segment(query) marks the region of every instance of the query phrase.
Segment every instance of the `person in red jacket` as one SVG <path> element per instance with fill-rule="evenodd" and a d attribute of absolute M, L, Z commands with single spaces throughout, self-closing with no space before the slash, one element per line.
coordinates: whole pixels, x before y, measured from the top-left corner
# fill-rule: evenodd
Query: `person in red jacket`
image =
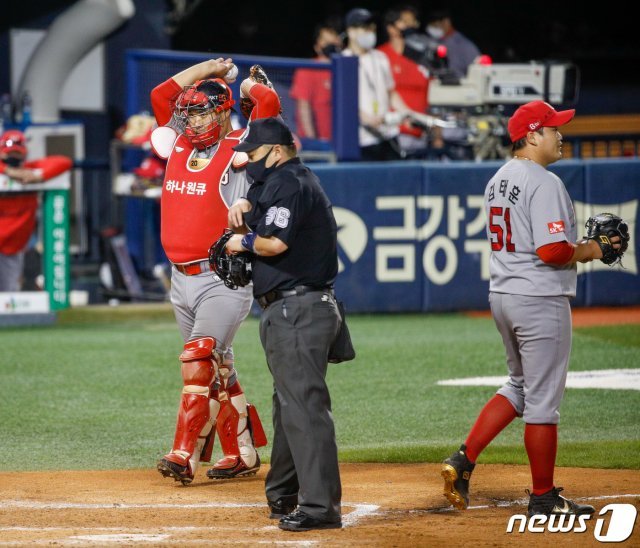
<path fill-rule="evenodd" d="M 245 169 L 247 155 L 233 150 L 246 130 L 232 128 L 231 113 L 235 102 L 228 84 L 235 80 L 237 69 L 230 59 L 219 58 L 198 63 L 173 76 L 152 90 L 151 100 L 158 127 L 151 135 L 151 144 L 156 155 L 167 160 L 161 199 L 161 240 L 165 253 L 172 264 L 171 301 L 185 345 L 180 357 L 183 386 L 173 447 L 156 465 L 160 473 L 186 485 L 192 482 L 200 461 L 210 462 L 214 436 L 217 431 L 223 455 L 206 474 L 211 479 L 223 479 L 254 475 L 261 466 L 256 448 L 267 444 L 256 409 L 248 404 L 234 367 L 233 339 L 241 323 L 249 313 L 253 297 L 251 286 L 231 290 L 212 272 L 208 259 L 210 247 L 226 229 L 229 207 L 239 198 L 247 194 L 249 182 Z M 241 96 L 249 100 L 250 108 L 242 107 L 250 119 L 280 115 L 280 99 L 270 83 L 264 84 L 249 77 L 241 83 Z"/>
<path fill-rule="evenodd" d="M 296 133 L 301 138 L 330 140 L 332 136 L 332 106 L 331 69 L 320 69 L 300 68 L 294 71 L 290 95 L 296 102 Z M 314 32 L 314 50 L 316 54 L 315 61 L 326 63 L 331 62 L 331 55 L 340 52 L 342 43 L 338 31 L 328 23 L 324 23 L 317 26 Z"/>
<path fill-rule="evenodd" d="M 36 226 L 36 220 L 39 203 L 37 192 L 28 192 L 28 185 L 32 183 L 40 183 L 57 176 L 72 168 L 73 163 L 70 158 L 63 156 L 52 156 L 26 161 L 27 151 L 25 134 L 18 130 L 7 130 L 0 137 L 0 173 L 24 185 L 25 192 L 0 193 L 0 291 L 21 291 L 25 251 Z"/>
<path fill-rule="evenodd" d="M 397 92 L 405 103 L 411 110 L 426 114 L 429 110 L 428 93 L 431 76 L 426 67 L 415 62 L 404 55 L 405 45 L 405 36 L 418 30 L 420 26 L 417 9 L 409 5 L 393 7 L 386 11 L 384 17 L 385 29 L 389 40 L 377 48 L 388 56 Z M 440 128 L 434 126 L 429 133 L 425 127 L 413 124 L 408 120 L 401 122 L 398 140 L 399 146 L 406 152 L 406 158 L 423 159 L 427 157 L 429 145 L 436 148 L 443 148 Z"/>

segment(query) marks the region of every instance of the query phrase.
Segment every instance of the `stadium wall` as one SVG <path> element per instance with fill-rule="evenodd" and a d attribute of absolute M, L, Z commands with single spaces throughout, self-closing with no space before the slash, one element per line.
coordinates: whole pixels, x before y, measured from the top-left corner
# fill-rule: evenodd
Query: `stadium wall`
<path fill-rule="evenodd" d="M 339 228 L 340 270 L 336 287 L 339 296 L 351 312 L 418 312 L 447 311 L 488 308 L 488 262 L 490 249 L 485 234 L 485 218 L 482 206 L 485 185 L 499 166 L 499 162 L 436 164 L 425 162 L 312 165 L 334 205 Z M 573 306 L 600 306 L 640 304 L 640 284 L 636 254 L 638 200 L 640 196 L 640 160 L 630 159 L 620 160 L 565 160 L 549 168 L 562 178 L 574 202 L 579 236 L 584 235 L 584 224 L 589 215 L 603 211 L 615 212 L 630 223 L 631 241 L 622 266 L 609 267 L 598 261 L 579 266 L 578 289 Z"/>

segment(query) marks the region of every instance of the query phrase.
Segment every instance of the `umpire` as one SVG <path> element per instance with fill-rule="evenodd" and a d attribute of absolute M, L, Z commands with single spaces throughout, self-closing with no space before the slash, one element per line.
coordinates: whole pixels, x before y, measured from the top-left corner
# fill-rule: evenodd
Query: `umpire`
<path fill-rule="evenodd" d="M 332 287 L 337 274 L 337 228 L 331 204 L 321 187 L 318 178 L 298 159 L 292 133 L 282 121 L 273 117 L 252 121 L 243 142 L 232 148 L 249 156 L 247 171 L 254 181 L 246 197 L 237 201 L 229 211 L 229 225 L 237 232 L 251 231 L 244 234 L 235 234 L 226 245 L 229 253 L 249 251 L 255 254 L 253 265 L 253 293 L 263 312 L 260 324 L 260 337 L 274 382 L 273 409 L 274 432 L 270 470 L 266 478 L 266 495 L 273 519 L 279 518 L 279 528 L 290 531 L 341 528 L 341 486 L 330 397 L 325 380 L 328 351 L 341 322 Z"/>

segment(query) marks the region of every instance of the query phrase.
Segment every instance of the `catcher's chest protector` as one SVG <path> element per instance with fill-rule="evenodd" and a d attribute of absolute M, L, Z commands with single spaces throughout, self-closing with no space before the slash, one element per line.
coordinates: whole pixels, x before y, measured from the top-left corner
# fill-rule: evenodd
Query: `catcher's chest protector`
<path fill-rule="evenodd" d="M 232 148 L 240 141 L 236 138 L 225 138 L 220 143 L 218 149 L 206 165 L 196 159 L 193 147 L 184 136 L 180 136 L 175 143 L 168 160 L 161 200 L 161 238 L 164 249 L 170 261 L 174 263 L 186 263 L 206 259 L 210 244 L 227 226 L 227 215 L 229 204 L 225 203 L 220 190 L 221 185 L 229 184 L 228 171 L 232 163 L 235 153 Z"/>

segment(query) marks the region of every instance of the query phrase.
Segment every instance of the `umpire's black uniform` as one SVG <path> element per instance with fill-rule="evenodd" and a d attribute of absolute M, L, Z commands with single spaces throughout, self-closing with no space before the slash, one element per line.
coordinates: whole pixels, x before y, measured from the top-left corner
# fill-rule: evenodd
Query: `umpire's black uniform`
<path fill-rule="evenodd" d="M 331 204 L 321 187 L 318 178 L 296 157 L 270 169 L 263 181 L 253 182 L 247 197 L 253 207 L 245 216 L 245 222 L 255 234 L 264 237 L 275 236 L 289 247 L 284 253 L 270 257 L 256 256 L 253 265 L 253 292 L 263 310 L 260 326 L 260 336 L 274 381 L 273 410 L 274 435 L 270 470 L 266 479 L 266 495 L 272 510 L 284 507 L 289 511 L 297 499 L 300 511 L 326 525 L 339 526 L 341 518 L 341 486 L 330 397 L 325 380 L 328 350 L 339 328 L 340 318 L 332 288 L 337 272 L 337 228 Z M 270 125 L 270 120 L 253 121 L 251 126 Z M 246 140 L 251 140 L 252 127 Z"/>

